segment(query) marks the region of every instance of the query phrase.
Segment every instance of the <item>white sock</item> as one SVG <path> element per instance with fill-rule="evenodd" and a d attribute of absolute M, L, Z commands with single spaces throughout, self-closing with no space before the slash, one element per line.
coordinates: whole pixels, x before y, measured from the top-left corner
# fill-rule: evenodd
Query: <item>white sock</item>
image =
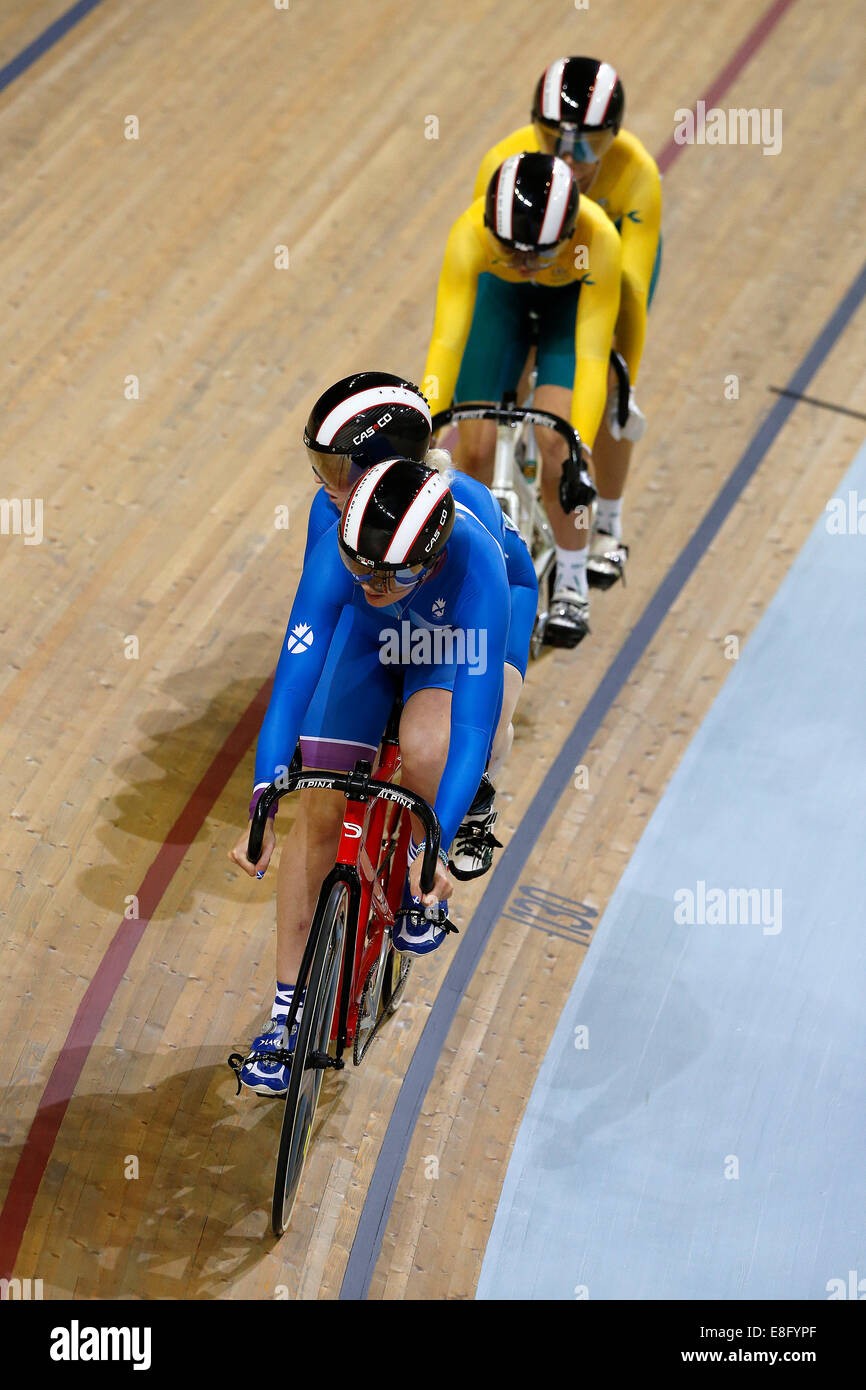
<path fill-rule="evenodd" d="M 574 590 L 584 597 L 588 597 L 588 584 L 586 568 L 589 547 L 573 550 L 565 550 L 556 546 L 556 573 L 555 586 L 557 590 L 566 589 Z"/>
<path fill-rule="evenodd" d="M 597 495 L 595 523 L 596 528 L 610 535 L 618 541 L 622 539 L 622 524 L 621 520 L 622 508 L 622 498 L 616 499 L 605 499 Z"/>
<path fill-rule="evenodd" d="M 294 993 L 295 985 L 291 983 L 284 983 L 278 981 L 271 1016 L 273 1018 L 281 1017 L 284 1022 L 289 1011 Z"/>

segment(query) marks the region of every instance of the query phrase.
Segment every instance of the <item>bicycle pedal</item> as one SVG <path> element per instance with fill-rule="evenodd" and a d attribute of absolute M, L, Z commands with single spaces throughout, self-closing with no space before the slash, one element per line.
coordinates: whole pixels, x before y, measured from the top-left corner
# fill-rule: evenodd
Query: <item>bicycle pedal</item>
<path fill-rule="evenodd" d="M 307 1055 L 305 1066 L 306 1069 L 324 1070 L 331 1069 L 339 1070 L 344 1069 L 345 1064 L 342 1058 L 336 1059 L 331 1057 L 328 1053 L 315 1052 Z"/>
<path fill-rule="evenodd" d="M 231 1053 L 227 1060 L 227 1064 L 236 1076 L 237 1088 L 236 1095 L 240 1095 L 242 1090 L 242 1084 L 240 1078 L 241 1069 L 245 1063 L 246 1059 L 245 1055 L 237 1053 Z"/>
<path fill-rule="evenodd" d="M 434 922 L 438 925 L 447 926 L 449 922 L 446 908 L 440 907 L 434 911 L 430 908 L 417 907 L 407 910 L 406 915 L 410 917 L 414 925 L 420 925 L 425 922 Z"/>

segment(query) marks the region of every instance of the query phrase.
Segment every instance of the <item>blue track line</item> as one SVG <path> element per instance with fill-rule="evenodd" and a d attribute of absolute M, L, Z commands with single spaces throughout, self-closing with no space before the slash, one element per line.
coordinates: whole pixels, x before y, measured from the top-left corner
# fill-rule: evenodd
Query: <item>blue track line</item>
<path fill-rule="evenodd" d="M 792 396 L 780 397 L 751 440 L 736 467 L 692 536 L 664 577 L 602 679 L 549 770 L 494 871 L 488 887 L 462 937 L 462 942 L 435 1000 L 398 1095 L 366 1197 L 339 1294 L 340 1300 L 360 1300 L 367 1296 L 388 1219 L 418 1116 L 454 1017 L 491 934 L 546 823 L 609 710 L 646 651 L 662 623 L 798 403 Z M 802 394 L 866 296 L 866 263 L 787 384 L 786 390 Z"/>
<path fill-rule="evenodd" d="M 34 40 L 14 58 L 0 70 L 0 93 L 4 90 L 19 76 L 24 72 L 49 50 L 82 19 L 104 0 L 79 0 L 74 5 L 50 25 Z"/>

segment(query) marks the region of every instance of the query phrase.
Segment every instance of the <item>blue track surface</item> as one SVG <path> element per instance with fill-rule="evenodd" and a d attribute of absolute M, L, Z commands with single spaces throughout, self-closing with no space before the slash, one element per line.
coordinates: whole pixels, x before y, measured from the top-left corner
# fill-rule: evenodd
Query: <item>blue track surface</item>
<path fill-rule="evenodd" d="M 822 518 L 770 606 L 678 769 L 608 907 L 540 1072 L 509 1167 L 480 1279 L 478 1298 L 826 1299 L 828 1281 L 866 1275 L 866 1200 L 863 989 L 866 972 L 866 535 L 830 535 Z M 836 495 L 866 497 L 866 446 Z M 737 889 L 762 889 L 763 897 L 735 901 L 730 894 Z M 678 923 L 688 907 L 687 888 L 694 895 L 695 924 Z M 711 889 L 724 890 L 715 915 L 727 919 L 713 923 Z M 588 1048 L 574 1046 L 577 1027 L 588 1028 Z"/>

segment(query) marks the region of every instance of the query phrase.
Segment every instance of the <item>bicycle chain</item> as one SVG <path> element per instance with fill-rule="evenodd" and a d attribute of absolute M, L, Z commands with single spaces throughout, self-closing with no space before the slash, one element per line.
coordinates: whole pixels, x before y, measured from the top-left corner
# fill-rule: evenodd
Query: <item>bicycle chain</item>
<path fill-rule="evenodd" d="M 356 1032 L 353 1049 L 353 1059 L 355 1066 L 359 1065 L 384 1022 L 391 1016 L 402 992 L 411 969 L 411 961 L 409 961 L 403 974 L 389 999 L 388 1004 L 383 1007 L 362 1049 L 359 1050 L 359 1038 L 357 1030 Z M 377 967 L 373 966 L 364 989 L 362 997 L 362 1003 L 372 974 Z"/>

